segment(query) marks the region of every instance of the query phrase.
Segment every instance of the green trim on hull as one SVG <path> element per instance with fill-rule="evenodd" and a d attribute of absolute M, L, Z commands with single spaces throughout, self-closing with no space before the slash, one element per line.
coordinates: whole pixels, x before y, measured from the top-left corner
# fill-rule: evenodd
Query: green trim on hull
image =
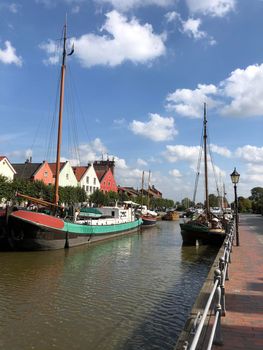
<path fill-rule="evenodd" d="M 137 219 L 137 220 L 120 224 L 106 225 L 89 225 L 77 224 L 69 222 L 64 221 L 64 228 L 61 230 L 63 231 L 75 234 L 84 235 L 103 235 L 109 233 L 116 233 L 125 231 L 133 229 L 140 226 L 142 224 L 142 220 L 141 219 Z"/>

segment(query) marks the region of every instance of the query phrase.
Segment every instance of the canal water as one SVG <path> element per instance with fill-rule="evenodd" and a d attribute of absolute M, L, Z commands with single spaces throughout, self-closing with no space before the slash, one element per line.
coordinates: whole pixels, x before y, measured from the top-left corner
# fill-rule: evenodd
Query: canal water
<path fill-rule="evenodd" d="M 101 350 L 145 350 L 152 349 L 169 350 L 173 348 L 188 315 L 217 253 L 217 249 L 206 246 L 183 247 L 178 222 L 158 222 L 157 227 L 145 230 L 141 233 L 137 233 L 94 245 L 47 252 L 0 252 L 0 349 L 23 350 L 33 349 L 40 350 L 58 349 Z"/>

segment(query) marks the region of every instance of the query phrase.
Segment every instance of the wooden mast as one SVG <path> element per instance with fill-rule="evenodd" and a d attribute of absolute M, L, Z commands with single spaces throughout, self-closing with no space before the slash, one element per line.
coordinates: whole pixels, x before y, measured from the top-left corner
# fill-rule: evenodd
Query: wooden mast
<path fill-rule="evenodd" d="M 206 103 L 204 103 L 204 137 L 203 135 L 204 141 L 204 162 L 205 180 L 205 194 L 206 206 L 206 210 L 208 218 L 210 217 L 210 207 L 209 203 L 208 184 L 208 174 L 207 155 L 207 128 L 206 123 L 207 125 L 206 112 Z"/>
<path fill-rule="evenodd" d="M 67 28 L 67 24 L 65 24 L 64 27 L 63 49 L 62 61 L 61 70 L 60 93 L 59 113 L 58 128 L 57 147 L 56 164 L 55 185 L 55 189 L 54 204 L 58 204 L 59 200 L 59 196 L 58 191 L 59 187 L 59 183 L 60 161 L 61 145 L 62 135 L 62 118 L 63 114 L 64 98 L 64 91 L 65 73 L 66 67 L 65 63 L 66 59 L 66 42 Z"/>
<path fill-rule="evenodd" d="M 149 194 L 150 190 L 150 176 L 151 172 L 149 169 L 148 184 L 147 199 L 147 209 L 149 209 L 150 203 L 150 192 Z"/>
<path fill-rule="evenodd" d="M 142 182 L 141 197 L 141 208 L 142 210 L 143 200 L 143 196 L 144 182 L 144 170 L 142 173 Z"/>

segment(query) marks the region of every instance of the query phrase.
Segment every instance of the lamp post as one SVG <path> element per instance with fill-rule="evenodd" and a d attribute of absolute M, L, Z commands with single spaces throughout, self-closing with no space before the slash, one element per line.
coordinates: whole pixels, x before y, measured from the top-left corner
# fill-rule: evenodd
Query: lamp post
<path fill-rule="evenodd" d="M 239 246 L 239 239 L 238 222 L 238 209 L 237 192 L 237 184 L 239 181 L 240 175 L 236 170 L 236 168 L 234 168 L 234 171 L 230 174 L 232 183 L 234 184 L 235 203 L 235 214 L 236 232 L 236 245 Z"/>

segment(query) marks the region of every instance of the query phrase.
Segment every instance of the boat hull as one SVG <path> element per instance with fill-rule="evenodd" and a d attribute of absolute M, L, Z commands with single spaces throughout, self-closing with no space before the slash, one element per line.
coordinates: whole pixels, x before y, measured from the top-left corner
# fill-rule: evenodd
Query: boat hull
<path fill-rule="evenodd" d="M 96 242 L 121 236 L 122 235 L 135 232 L 140 228 L 141 220 L 139 219 L 129 222 L 113 225 L 101 225 L 95 226 L 91 225 L 79 224 L 68 222 L 58 218 L 44 214 L 22 211 L 13 212 L 9 217 L 8 239 L 11 247 L 15 250 L 50 250 L 67 248 Z"/>
<path fill-rule="evenodd" d="M 155 226 L 157 221 L 157 217 L 147 216 L 146 215 L 141 217 L 142 221 L 142 227 L 145 228 L 151 227 Z"/>
<path fill-rule="evenodd" d="M 222 245 L 226 236 L 225 230 L 223 229 L 211 229 L 204 225 L 201 225 L 189 223 L 180 223 L 181 233 L 182 239 L 184 244 L 196 244 L 196 240 L 201 241 L 201 243 L 206 244 L 220 246 Z"/>

